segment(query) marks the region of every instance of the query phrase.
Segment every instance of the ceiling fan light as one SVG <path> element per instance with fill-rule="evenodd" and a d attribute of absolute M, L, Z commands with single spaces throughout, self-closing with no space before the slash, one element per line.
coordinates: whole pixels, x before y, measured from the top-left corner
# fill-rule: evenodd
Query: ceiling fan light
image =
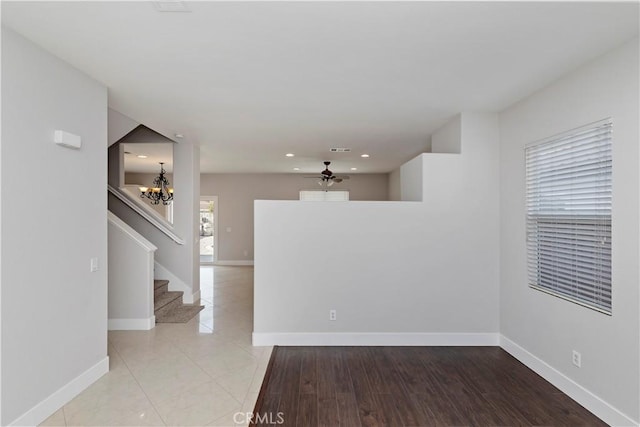
<path fill-rule="evenodd" d="M 334 183 L 334 181 L 333 180 L 329 180 L 327 184 L 328 187 L 332 186 Z"/>

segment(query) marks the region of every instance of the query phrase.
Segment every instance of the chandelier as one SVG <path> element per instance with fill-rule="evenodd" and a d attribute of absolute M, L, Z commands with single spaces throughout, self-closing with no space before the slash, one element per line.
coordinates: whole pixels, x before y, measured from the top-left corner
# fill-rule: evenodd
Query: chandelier
<path fill-rule="evenodd" d="M 152 204 L 158 205 L 161 201 L 163 205 L 168 205 L 173 199 L 173 188 L 169 187 L 170 183 L 164 176 L 166 172 L 163 167 L 164 163 L 160 161 L 161 168 L 160 173 L 153 181 L 153 187 L 138 187 L 141 193 L 140 197 L 150 199 Z"/>

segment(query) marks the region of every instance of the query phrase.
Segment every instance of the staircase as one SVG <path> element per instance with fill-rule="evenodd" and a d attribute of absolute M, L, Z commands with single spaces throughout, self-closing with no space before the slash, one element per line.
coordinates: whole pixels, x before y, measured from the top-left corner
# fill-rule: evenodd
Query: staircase
<path fill-rule="evenodd" d="M 182 303 L 183 291 L 168 291 L 169 280 L 154 280 L 154 311 L 156 323 L 185 323 L 192 319 L 196 314 L 204 308 L 204 306 L 196 305 L 186 305 Z"/>

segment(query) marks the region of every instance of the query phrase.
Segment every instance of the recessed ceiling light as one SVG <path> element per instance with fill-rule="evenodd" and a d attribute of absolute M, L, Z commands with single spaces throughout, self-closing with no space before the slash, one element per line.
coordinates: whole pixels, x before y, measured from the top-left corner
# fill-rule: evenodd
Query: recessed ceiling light
<path fill-rule="evenodd" d="M 149 157 L 145 155 L 137 155 L 137 157 L 141 159 L 145 159 Z"/>
<path fill-rule="evenodd" d="M 367 154 L 362 154 L 361 156 L 362 158 L 366 158 L 371 157 Z"/>
<path fill-rule="evenodd" d="M 174 135 L 176 138 L 180 138 L 180 139 L 184 137 L 183 134 L 177 133 Z"/>
<path fill-rule="evenodd" d="M 287 152 L 286 157 L 293 157 L 296 156 L 292 153 L 288 153 Z"/>
<path fill-rule="evenodd" d="M 357 168 L 355 167 L 351 167 L 353 168 L 349 168 L 353 171 L 357 170 Z"/>
<path fill-rule="evenodd" d="M 301 169 L 298 167 L 294 167 L 293 169 L 294 171 L 298 171 Z"/>

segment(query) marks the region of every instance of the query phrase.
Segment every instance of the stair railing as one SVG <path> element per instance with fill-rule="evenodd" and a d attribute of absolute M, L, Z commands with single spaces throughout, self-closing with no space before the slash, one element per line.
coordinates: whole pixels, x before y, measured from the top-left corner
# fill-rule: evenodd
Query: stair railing
<path fill-rule="evenodd" d="M 161 221 L 156 218 L 140 205 L 129 198 L 128 196 L 118 189 L 108 184 L 108 191 L 117 198 L 137 213 L 176 243 L 181 245 L 185 245 L 185 240 L 173 232 L 173 230 Z"/>

